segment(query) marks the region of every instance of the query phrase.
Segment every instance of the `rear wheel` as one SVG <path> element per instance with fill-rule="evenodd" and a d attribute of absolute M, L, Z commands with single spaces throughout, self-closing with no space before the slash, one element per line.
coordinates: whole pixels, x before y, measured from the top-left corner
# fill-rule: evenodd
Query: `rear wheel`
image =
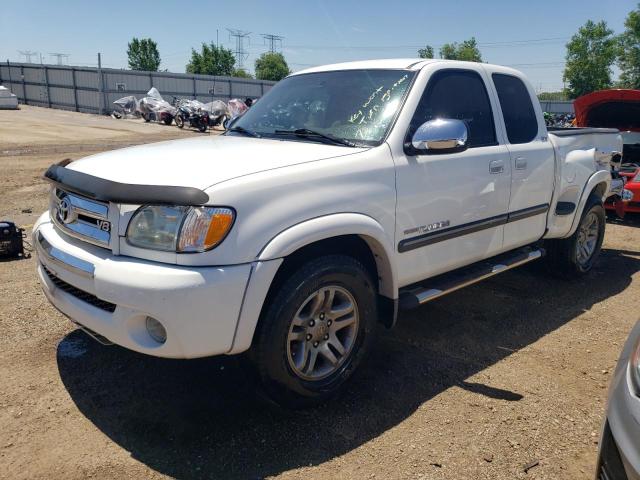
<path fill-rule="evenodd" d="M 295 408 L 317 404 L 337 393 L 364 358 L 373 340 L 377 321 L 376 296 L 371 277 L 363 265 L 351 257 L 339 255 L 330 255 L 313 260 L 304 265 L 284 283 L 266 307 L 259 324 L 253 348 L 250 353 L 252 362 L 267 395 L 279 405 Z"/>
<path fill-rule="evenodd" d="M 205 133 L 206 132 L 208 127 L 206 123 L 200 123 L 198 126 L 198 130 L 203 133 Z"/>
<path fill-rule="evenodd" d="M 163 120 L 165 125 L 170 126 L 173 122 L 173 117 L 172 117 L 168 115 Z"/>
<path fill-rule="evenodd" d="M 599 255 L 604 237 L 606 221 L 606 215 L 601 199 L 592 195 L 588 200 L 575 233 L 569 238 L 558 240 L 553 240 L 548 243 L 548 261 L 553 272 L 565 277 L 571 278 L 588 273 L 593 267 Z"/>

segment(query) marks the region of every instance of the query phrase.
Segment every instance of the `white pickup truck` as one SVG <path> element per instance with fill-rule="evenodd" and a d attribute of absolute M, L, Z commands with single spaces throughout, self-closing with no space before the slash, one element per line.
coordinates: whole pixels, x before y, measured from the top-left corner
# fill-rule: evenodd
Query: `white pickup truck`
<path fill-rule="evenodd" d="M 604 199 L 623 188 L 612 167 L 619 161 L 623 143 L 617 130 L 579 128 L 548 132 L 534 90 L 519 71 L 489 64 L 415 59 L 396 59 L 339 64 L 300 71 L 279 82 L 223 135 L 171 141 L 113 151 L 51 166 L 44 176 L 52 183 L 50 211 L 41 215 L 32 232 L 39 259 L 37 269 L 46 296 L 55 307 L 98 340 L 159 357 L 188 358 L 245 352 L 269 397 L 284 405 L 307 405 L 322 401 L 337 391 L 358 366 L 371 345 L 378 322 L 391 328 L 400 310 L 415 307 L 467 285 L 547 255 L 551 269 L 568 277 L 588 273 L 599 253 L 605 229 Z"/>

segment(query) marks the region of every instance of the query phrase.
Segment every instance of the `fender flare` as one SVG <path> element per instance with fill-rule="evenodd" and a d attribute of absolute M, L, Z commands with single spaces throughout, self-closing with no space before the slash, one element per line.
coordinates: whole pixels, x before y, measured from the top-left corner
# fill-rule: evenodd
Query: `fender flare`
<path fill-rule="evenodd" d="M 571 228 L 566 237 L 569 237 L 575 233 L 589 197 L 598 184 L 604 183 L 606 184 L 605 193 L 603 196 L 603 202 L 606 198 L 606 194 L 610 188 L 611 180 L 611 175 L 609 171 L 603 170 L 599 170 L 590 176 L 583 190 L 575 212 Z"/>
<path fill-rule="evenodd" d="M 268 242 L 254 260 L 245 292 L 233 342 L 228 354 L 238 354 L 250 348 L 263 305 L 272 282 L 285 257 L 293 253 L 300 248 L 315 242 L 342 235 L 358 235 L 368 244 L 374 255 L 378 269 L 380 294 L 391 299 L 397 299 L 398 293 L 396 268 L 391 260 L 393 243 L 387 238 L 381 224 L 367 215 L 351 213 L 340 213 L 310 219 L 295 225 L 279 233 Z"/>
<path fill-rule="evenodd" d="M 338 236 L 349 235 L 358 235 L 367 243 L 373 254 L 376 262 L 379 278 L 380 294 L 392 299 L 398 298 L 398 284 L 396 267 L 392 259 L 393 251 L 393 239 L 389 239 L 382 225 L 376 220 L 366 215 L 357 213 L 337 213 L 314 218 L 299 223 L 281 232 L 269 241 L 257 257 L 257 261 L 266 261 L 286 257 L 301 248 L 312 243 Z"/>

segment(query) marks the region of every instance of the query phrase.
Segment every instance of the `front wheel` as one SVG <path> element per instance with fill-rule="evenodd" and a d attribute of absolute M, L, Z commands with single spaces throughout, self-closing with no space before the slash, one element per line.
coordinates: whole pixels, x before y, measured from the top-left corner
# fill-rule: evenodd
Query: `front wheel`
<path fill-rule="evenodd" d="M 566 278 L 572 278 L 586 274 L 592 269 L 600 253 L 604 237 L 606 221 L 605 210 L 599 198 L 592 196 L 588 200 L 575 233 L 569 238 L 558 240 L 553 240 L 548 243 L 548 261 L 552 272 Z"/>
<path fill-rule="evenodd" d="M 350 257 L 339 255 L 328 255 L 308 262 L 285 281 L 265 308 L 257 330 L 253 349 L 250 353 L 252 362 L 267 395 L 278 404 L 292 408 L 311 406 L 322 402 L 338 392 L 364 358 L 374 338 L 377 319 L 376 295 L 371 275 L 361 263 Z"/>
<path fill-rule="evenodd" d="M 206 123 L 200 123 L 198 126 L 198 130 L 203 133 L 205 133 L 207 131 L 207 127 L 208 127 Z"/>
<path fill-rule="evenodd" d="M 181 129 L 184 127 L 184 118 L 181 116 L 183 115 L 177 115 L 175 118 L 175 122 L 177 127 Z"/>

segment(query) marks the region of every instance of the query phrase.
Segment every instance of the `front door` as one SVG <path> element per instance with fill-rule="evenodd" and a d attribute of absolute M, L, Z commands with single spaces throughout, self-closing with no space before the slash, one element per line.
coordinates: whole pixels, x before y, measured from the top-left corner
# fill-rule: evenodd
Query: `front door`
<path fill-rule="evenodd" d="M 503 246 L 503 232 L 508 207 L 511 178 L 511 164 L 508 149 L 499 143 L 495 127 L 496 121 L 487 90 L 482 70 L 478 69 L 444 69 L 436 71 L 430 78 L 412 119 L 408 134 L 408 139 L 422 123 L 435 118 L 460 119 L 468 126 L 468 150 L 457 153 L 419 155 L 395 154 L 397 191 L 396 231 L 398 267 L 400 287 L 460 266 L 472 263 L 499 253 Z"/>

